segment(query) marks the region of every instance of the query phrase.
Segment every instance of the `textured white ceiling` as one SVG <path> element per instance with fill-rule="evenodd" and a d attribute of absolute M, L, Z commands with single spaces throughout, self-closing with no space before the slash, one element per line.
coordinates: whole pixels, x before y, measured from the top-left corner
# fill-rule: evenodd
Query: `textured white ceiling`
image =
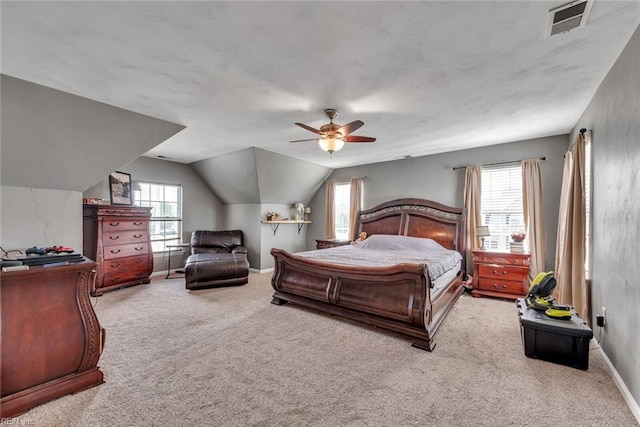
<path fill-rule="evenodd" d="M 571 130 L 640 21 L 639 1 L 595 1 L 586 27 L 545 39 L 547 12 L 566 1 L 284 2 L 2 2 L 2 73 L 187 126 L 185 130 L 146 153 L 188 163 L 255 146 L 328 167 L 335 168 L 567 133 Z M 315 142 L 291 144 L 287 141 L 314 136 L 293 124 L 300 121 L 316 128 L 327 122 L 321 111 L 327 107 L 339 108 L 338 124 L 360 119 L 366 123 L 357 133 L 379 138 L 374 144 L 350 144 L 332 156 L 320 150 Z"/>

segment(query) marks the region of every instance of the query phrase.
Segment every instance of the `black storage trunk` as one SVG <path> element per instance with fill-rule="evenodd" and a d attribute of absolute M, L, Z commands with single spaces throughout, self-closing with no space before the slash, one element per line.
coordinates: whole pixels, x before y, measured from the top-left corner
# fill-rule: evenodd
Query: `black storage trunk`
<path fill-rule="evenodd" d="M 572 314 L 571 320 L 562 320 L 550 318 L 542 311 L 532 309 L 527 306 L 524 298 L 518 298 L 516 302 L 518 308 L 525 355 L 532 358 L 537 358 L 565 365 L 584 370 L 588 370 L 589 350 L 589 342 L 593 336 L 592 330 L 576 313 Z"/>

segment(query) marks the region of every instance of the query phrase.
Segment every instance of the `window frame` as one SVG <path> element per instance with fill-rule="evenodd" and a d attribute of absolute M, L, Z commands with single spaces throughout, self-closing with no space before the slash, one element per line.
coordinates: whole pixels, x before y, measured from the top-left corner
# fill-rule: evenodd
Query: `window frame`
<path fill-rule="evenodd" d="M 151 246 L 154 254 L 165 253 L 169 252 L 167 245 L 182 243 L 183 223 L 183 191 L 182 184 L 176 184 L 145 181 L 137 181 L 133 193 L 133 203 L 135 206 L 148 207 L 152 207 L 149 229 Z M 178 216 L 154 216 L 155 206 L 152 205 L 159 204 L 176 204 Z M 142 187 L 146 185 L 153 186 L 161 186 L 163 195 L 162 199 L 157 200 L 150 196 L 148 200 L 141 199 Z M 176 231 L 170 234 L 171 237 L 167 237 L 166 231 L 167 227 L 163 227 L 165 231 L 164 238 L 154 238 L 155 234 L 152 234 L 157 223 L 175 223 Z M 171 201 L 167 202 L 166 191 L 168 187 L 177 189 L 177 202 Z M 159 242 L 163 243 L 159 249 L 158 246 Z"/>
<path fill-rule="evenodd" d="M 488 225 L 491 235 L 485 238 L 485 247 L 489 250 L 507 252 L 511 252 L 511 233 L 525 229 L 525 223 L 523 202 L 522 167 L 522 162 L 515 162 L 482 167 L 481 177 L 482 181 L 481 188 L 481 199 L 480 208 L 482 221 L 481 225 Z M 510 193 L 503 198 L 515 197 L 511 201 L 505 200 L 503 209 L 499 210 L 488 209 L 488 192 L 499 192 L 501 187 Z M 491 189 L 487 184 L 487 181 L 500 179 L 500 176 L 488 177 L 492 172 L 496 174 L 500 173 L 507 174 L 506 178 L 514 183 L 507 186 L 493 185 Z M 523 249 L 527 250 L 529 238 L 525 238 Z M 492 204 L 496 204 L 499 198 L 494 195 Z M 504 221 L 500 221 L 500 216 L 504 216 Z M 508 208 L 516 205 L 518 209 Z M 491 216 L 494 216 L 493 222 Z"/>
<path fill-rule="evenodd" d="M 335 238 L 338 240 L 349 240 L 350 238 L 349 234 L 350 210 L 350 199 L 351 185 L 350 181 L 337 181 L 335 185 L 334 204 L 333 208 L 334 216 L 334 222 L 333 227 Z M 340 212 L 340 208 L 339 203 L 344 200 L 338 198 L 339 191 L 338 187 L 346 187 L 348 188 L 346 200 L 346 212 Z M 338 227 L 340 221 L 344 222 L 343 226 Z M 346 231 L 344 226 L 344 225 L 346 225 Z M 338 230 L 342 230 L 339 233 Z"/>

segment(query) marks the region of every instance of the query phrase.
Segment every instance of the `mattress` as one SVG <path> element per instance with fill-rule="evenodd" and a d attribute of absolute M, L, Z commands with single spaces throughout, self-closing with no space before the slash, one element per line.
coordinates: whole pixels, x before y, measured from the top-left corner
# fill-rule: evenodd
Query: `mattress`
<path fill-rule="evenodd" d="M 455 270 L 456 275 L 460 268 L 462 257 L 457 251 L 446 249 L 431 239 L 414 237 L 390 235 L 374 235 L 361 242 L 351 245 L 330 248 L 296 253 L 295 255 L 302 257 L 333 264 L 375 267 L 385 267 L 404 263 L 417 264 L 426 264 L 432 284 L 442 276 Z"/>

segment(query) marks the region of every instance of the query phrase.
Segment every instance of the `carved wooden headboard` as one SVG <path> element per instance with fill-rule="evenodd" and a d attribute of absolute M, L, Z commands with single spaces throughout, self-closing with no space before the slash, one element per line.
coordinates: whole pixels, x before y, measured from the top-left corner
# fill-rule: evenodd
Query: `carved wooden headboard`
<path fill-rule="evenodd" d="M 430 200 L 411 198 L 388 201 L 371 209 L 361 211 L 358 216 L 355 229 L 356 236 L 363 231 L 370 235 L 378 234 L 399 235 L 431 238 L 447 248 L 456 250 L 465 256 L 464 244 L 465 222 L 462 208 L 450 207 Z"/>

